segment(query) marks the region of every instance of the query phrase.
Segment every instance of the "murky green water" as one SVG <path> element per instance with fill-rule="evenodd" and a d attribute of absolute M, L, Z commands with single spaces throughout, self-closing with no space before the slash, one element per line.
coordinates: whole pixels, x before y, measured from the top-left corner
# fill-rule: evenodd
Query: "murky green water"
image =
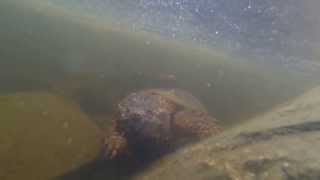
<path fill-rule="evenodd" d="M 84 149 L 99 149 L 100 144 L 90 144 L 99 130 L 88 130 L 86 126 L 72 127 L 72 123 L 78 124 L 74 118 L 81 117 L 103 131 L 109 128 L 117 102 L 131 92 L 148 88 L 180 88 L 190 92 L 201 101 L 211 114 L 218 119 L 225 128 L 235 125 L 299 94 L 317 83 L 307 77 L 270 66 L 261 66 L 244 61 L 234 61 L 232 57 L 221 52 L 213 52 L 208 49 L 182 44 L 144 33 L 130 33 L 107 24 L 99 24 L 93 20 L 79 17 L 59 9 L 44 5 L 38 7 L 17 2 L 4 0 L 0 2 L 0 103 L 1 107 L 0 114 L 0 126 L 7 127 L 6 131 L 0 131 L 0 158 L 10 157 L 4 161 L 0 160 L 0 179 L 10 180 L 21 179 L 20 173 L 26 179 L 36 178 L 40 179 L 58 177 L 65 180 L 74 179 L 116 179 L 136 173 L 137 162 L 130 161 L 126 159 L 115 161 L 105 161 L 97 160 L 88 155 Z M 86 160 L 67 158 L 75 155 L 80 157 L 89 156 Z M 88 133 L 91 139 L 82 142 L 81 137 Z M 74 128 L 64 136 L 62 131 L 70 127 Z M 76 108 L 64 108 L 65 112 L 61 108 L 65 103 Z M 57 124 L 50 125 L 55 119 L 63 119 Z M 47 113 L 52 113 L 56 116 L 48 118 Z M 36 119 L 42 119 L 47 122 L 42 124 Z M 62 164 L 69 166 L 64 169 L 60 168 Z M 8 121 L 17 123 L 8 125 Z M 48 93 L 48 97 L 41 94 Z M 32 105 L 39 103 L 39 107 Z M 59 142 L 65 140 L 64 144 Z M 43 147 L 47 146 L 50 150 Z"/>

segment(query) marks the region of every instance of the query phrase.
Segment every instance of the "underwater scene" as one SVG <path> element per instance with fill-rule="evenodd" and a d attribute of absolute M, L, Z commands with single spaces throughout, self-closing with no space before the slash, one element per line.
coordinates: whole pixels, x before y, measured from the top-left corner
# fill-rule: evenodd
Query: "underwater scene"
<path fill-rule="evenodd" d="M 0 0 L 0 180 L 218 180 L 316 180 L 320 179 L 320 46 L 320 1 L 312 0 L 147 0 Z"/>

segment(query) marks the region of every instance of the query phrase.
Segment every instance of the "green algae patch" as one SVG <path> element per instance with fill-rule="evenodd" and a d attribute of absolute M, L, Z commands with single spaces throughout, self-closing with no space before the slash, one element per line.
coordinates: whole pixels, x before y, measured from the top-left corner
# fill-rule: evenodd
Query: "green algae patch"
<path fill-rule="evenodd" d="M 101 134 L 96 126 L 80 109 L 77 105 L 67 101 L 61 97 L 46 93 L 20 93 L 4 96 L 0 96 L 0 179 L 4 180 L 33 179 L 39 179 L 43 180 L 62 175 L 79 167 L 95 159 L 100 151 L 101 145 Z"/>

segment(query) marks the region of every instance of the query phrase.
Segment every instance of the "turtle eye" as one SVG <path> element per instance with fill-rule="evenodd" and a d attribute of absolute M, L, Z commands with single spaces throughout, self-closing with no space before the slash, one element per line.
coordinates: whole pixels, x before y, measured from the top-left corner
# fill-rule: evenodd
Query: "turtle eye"
<path fill-rule="evenodd" d="M 122 119 L 127 119 L 127 117 L 126 113 L 120 113 L 121 120 Z"/>

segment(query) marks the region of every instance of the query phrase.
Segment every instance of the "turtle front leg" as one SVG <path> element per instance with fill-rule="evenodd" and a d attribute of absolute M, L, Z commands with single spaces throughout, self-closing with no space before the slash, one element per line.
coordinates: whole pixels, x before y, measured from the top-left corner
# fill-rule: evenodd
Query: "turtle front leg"
<path fill-rule="evenodd" d="M 105 146 L 105 150 L 104 155 L 109 159 L 113 159 L 118 156 L 127 153 L 129 153 L 128 146 L 128 142 L 126 138 L 122 133 L 118 132 L 117 128 L 115 123 L 114 126 L 110 134 L 105 138 L 104 142 Z"/>
<path fill-rule="evenodd" d="M 222 128 L 217 124 L 217 120 L 209 115 L 208 113 L 200 111 L 190 110 L 184 110 L 186 111 L 181 111 L 176 113 L 173 120 L 173 124 L 175 128 L 175 132 L 178 137 L 178 138 L 197 139 L 201 139 L 209 137 L 209 136 L 218 134 L 222 132 Z"/>

